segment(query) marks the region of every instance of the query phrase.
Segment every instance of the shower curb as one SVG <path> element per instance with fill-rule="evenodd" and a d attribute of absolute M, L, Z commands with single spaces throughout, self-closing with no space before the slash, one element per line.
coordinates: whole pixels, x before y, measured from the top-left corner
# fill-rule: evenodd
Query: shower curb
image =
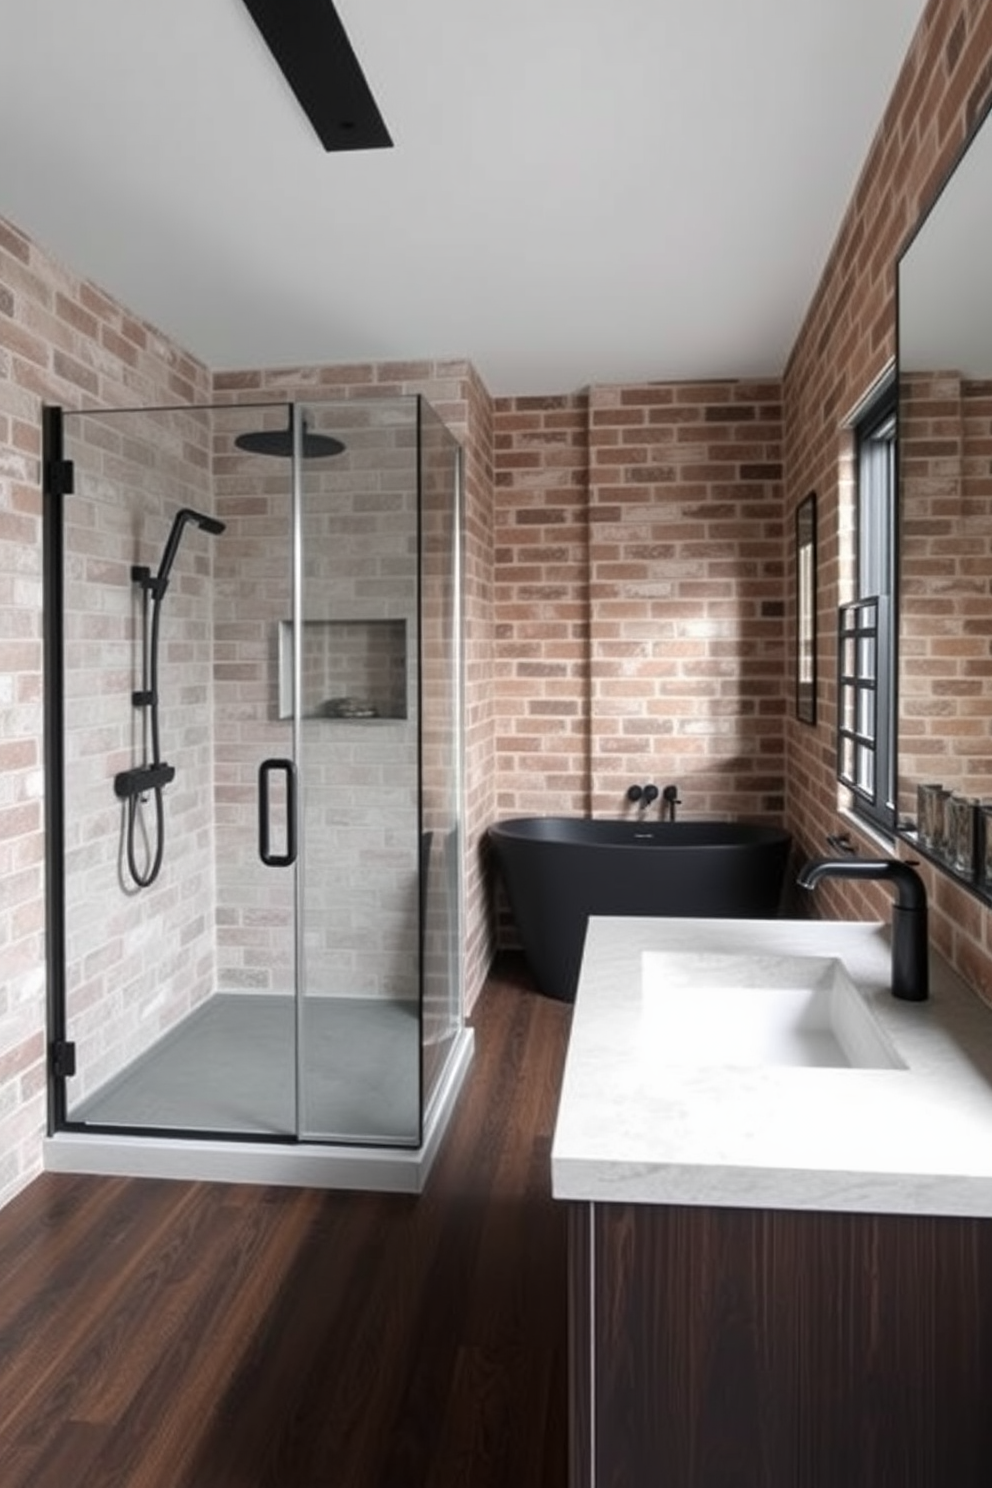
<path fill-rule="evenodd" d="M 141 1177 L 417 1194 L 423 1191 L 471 1063 L 474 1050 L 474 1031 L 465 1027 L 457 1034 L 442 1077 L 425 1114 L 423 1144 L 418 1148 L 366 1147 L 310 1143 L 279 1144 L 204 1138 L 166 1138 L 78 1132 L 59 1132 L 44 1139 L 44 1171 L 105 1176 Z"/>

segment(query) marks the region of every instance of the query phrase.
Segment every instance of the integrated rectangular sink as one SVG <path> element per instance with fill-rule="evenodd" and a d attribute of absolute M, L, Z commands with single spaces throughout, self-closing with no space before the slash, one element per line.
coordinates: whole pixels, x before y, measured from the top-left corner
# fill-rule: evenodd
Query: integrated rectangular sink
<path fill-rule="evenodd" d="M 740 953 L 645 952 L 642 957 L 642 1005 L 647 1051 L 653 1062 L 665 1065 L 709 1067 L 795 1066 L 813 1068 L 905 1069 L 906 1065 L 850 978 L 842 962 L 835 957 Z"/>

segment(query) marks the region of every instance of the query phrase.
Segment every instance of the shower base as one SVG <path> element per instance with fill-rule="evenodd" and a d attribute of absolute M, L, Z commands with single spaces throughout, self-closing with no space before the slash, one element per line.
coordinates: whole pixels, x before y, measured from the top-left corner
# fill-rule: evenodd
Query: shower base
<path fill-rule="evenodd" d="M 305 1004 L 304 1130 L 315 1135 L 296 1140 L 294 1005 L 292 998 L 222 993 L 213 997 L 119 1076 L 70 1111 L 71 1120 L 132 1130 L 59 1132 L 45 1141 L 45 1165 L 49 1170 L 418 1192 L 422 1186 L 471 1059 L 472 1032 L 462 1028 L 455 1037 L 425 1117 L 423 1143 L 418 1147 L 418 1021 L 416 1004 L 369 999 L 309 998 Z M 156 1128 L 156 1135 L 135 1135 L 133 1128 Z M 193 1130 L 218 1136 L 184 1136 Z"/>
<path fill-rule="evenodd" d="M 295 1001 L 287 996 L 221 993 L 213 996 L 119 1076 L 70 1111 L 71 1120 L 103 1125 L 265 1135 L 291 1135 L 297 1130 L 295 1026 Z M 308 998 L 304 1014 L 304 1126 L 322 1138 L 416 1143 L 419 1124 L 418 1054 L 419 1026 L 417 1003 L 364 998 Z"/>

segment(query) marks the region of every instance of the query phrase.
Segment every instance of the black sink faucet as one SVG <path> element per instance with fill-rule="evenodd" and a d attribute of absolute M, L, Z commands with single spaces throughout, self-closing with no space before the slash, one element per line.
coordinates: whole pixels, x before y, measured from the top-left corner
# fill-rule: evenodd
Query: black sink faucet
<path fill-rule="evenodd" d="M 857 878 L 891 881 L 896 888 L 896 900 L 893 906 L 891 943 L 892 959 L 891 989 L 894 997 L 904 1000 L 923 1001 L 929 996 L 928 934 L 926 890 L 922 880 L 913 867 L 899 859 L 862 859 L 855 856 L 841 859 L 811 859 L 802 869 L 796 882 L 802 887 L 812 891 L 821 878 L 830 877 Z"/>

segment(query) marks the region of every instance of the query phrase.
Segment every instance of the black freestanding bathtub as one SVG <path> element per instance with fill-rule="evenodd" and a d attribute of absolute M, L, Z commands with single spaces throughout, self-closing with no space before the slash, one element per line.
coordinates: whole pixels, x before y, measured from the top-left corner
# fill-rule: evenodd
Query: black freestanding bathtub
<path fill-rule="evenodd" d="M 574 1000 L 589 915 L 775 918 L 779 911 L 791 840 L 786 831 L 766 826 L 732 822 L 690 821 L 669 823 L 550 817 L 507 819 L 488 831 L 527 960 L 541 991 L 565 1002 Z"/>

